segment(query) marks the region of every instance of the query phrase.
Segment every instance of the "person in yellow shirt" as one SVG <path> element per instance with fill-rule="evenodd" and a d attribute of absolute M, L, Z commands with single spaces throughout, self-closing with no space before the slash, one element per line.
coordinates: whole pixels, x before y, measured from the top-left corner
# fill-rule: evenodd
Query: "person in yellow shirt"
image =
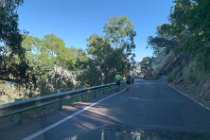
<path fill-rule="evenodd" d="M 115 78 L 117 86 L 117 92 L 119 92 L 120 88 L 120 83 L 122 78 L 121 77 L 118 71 L 117 74 L 116 73 Z"/>

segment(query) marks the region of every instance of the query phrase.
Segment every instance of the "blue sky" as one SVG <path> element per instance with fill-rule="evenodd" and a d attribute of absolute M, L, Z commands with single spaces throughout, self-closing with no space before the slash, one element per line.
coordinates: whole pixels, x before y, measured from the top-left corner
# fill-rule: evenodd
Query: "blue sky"
<path fill-rule="evenodd" d="M 134 24 L 137 35 L 135 39 L 136 47 L 135 51 L 136 55 L 136 60 L 140 61 L 143 57 L 152 55 L 152 50 L 146 49 L 147 43 L 147 37 L 155 34 L 157 25 L 168 22 L 168 16 L 174 0 L 25 0 L 22 6 L 18 8 L 19 18 L 19 26 L 21 30 L 27 30 L 32 35 L 41 38 L 45 35 L 52 33 L 63 39 L 67 46 L 71 47 L 72 46 L 85 49 L 87 45 L 87 39 L 90 35 L 94 34 L 98 34 L 103 35 L 103 25 L 107 22 L 108 18 L 115 16 L 127 16 L 131 21 Z"/>

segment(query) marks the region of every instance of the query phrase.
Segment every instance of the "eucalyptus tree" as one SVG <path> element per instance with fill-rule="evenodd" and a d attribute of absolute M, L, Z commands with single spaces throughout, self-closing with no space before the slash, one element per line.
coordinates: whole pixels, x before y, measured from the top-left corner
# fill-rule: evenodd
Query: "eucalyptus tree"
<path fill-rule="evenodd" d="M 0 3 L 0 55 L 0 80 L 8 81 L 12 82 L 16 84 L 25 84 L 29 86 L 28 83 L 32 80 L 31 73 L 31 69 L 28 64 L 28 62 L 25 58 L 25 50 L 21 47 L 21 43 L 23 38 L 19 30 L 18 25 L 18 18 L 17 9 L 23 2 L 23 0 L 1 0 Z"/>
<path fill-rule="evenodd" d="M 147 79 L 148 78 L 152 78 L 152 64 L 151 66 L 153 58 L 151 57 L 144 57 L 141 62 L 140 61 L 138 65 L 140 66 L 140 74 L 142 77 Z"/>
<path fill-rule="evenodd" d="M 117 62 L 123 59 L 118 56 L 120 56 L 116 49 L 112 47 L 110 41 L 105 37 L 104 37 L 97 35 L 93 35 L 89 37 L 88 42 L 88 46 L 87 50 L 88 54 L 89 55 L 91 60 L 94 61 L 95 65 L 97 68 L 101 73 L 102 81 L 100 82 L 105 83 L 106 83 L 110 82 L 114 80 L 114 75 L 116 72 L 118 67 L 120 67 L 120 64 Z"/>
<path fill-rule="evenodd" d="M 40 90 L 41 94 L 46 94 L 50 92 L 54 91 L 59 88 L 73 88 L 75 83 L 76 75 L 79 74 L 74 72 L 76 71 L 80 71 L 82 68 L 81 64 L 82 66 L 83 61 L 87 61 L 86 55 L 84 51 L 83 50 L 71 47 L 71 48 L 65 46 L 65 45 L 64 41 L 60 38 L 53 34 L 48 34 L 50 35 L 45 35 L 43 39 L 41 39 L 31 36 L 27 35 L 26 34 L 22 43 L 23 48 L 26 50 L 26 58 L 27 58 L 29 62 L 29 66 L 33 68 L 33 74 L 35 75 L 37 83 L 38 89 Z"/>
<path fill-rule="evenodd" d="M 123 57 L 123 62 L 122 60 L 123 66 L 123 67 L 118 68 L 121 72 L 124 67 L 129 67 L 130 69 L 133 65 L 135 60 L 134 59 L 135 55 L 133 51 L 135 48 L 134 37 L 135 39 L 136 33 L 134 27 L 130 20 L 125 16 L 119 17 L 115 16 L 111 18 L 110 18 L 103 28 L 107 38 L 109 39 L 113 47 L 120 50 Z"/>

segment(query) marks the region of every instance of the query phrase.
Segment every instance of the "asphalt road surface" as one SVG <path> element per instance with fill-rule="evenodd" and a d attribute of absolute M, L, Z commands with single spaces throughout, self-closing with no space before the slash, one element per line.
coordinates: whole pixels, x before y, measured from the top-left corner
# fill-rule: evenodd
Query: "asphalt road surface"
<path fill-rule="evenodd" d="M 17 126 L 0 132 L 0 139 L 29 139 L 54 140 L 65 139 L 76 140 L 80 136 L 108 126 L 121 126 L 125 128 L 129 128 L 131 130 L 151 130 L 158 131 L 160 130 L 174 132 L 199 133 L 210 133 L 210 111 L 199 105 L 171 88 L 166 84 L 155 81 L 150 81 L 136 80 L 134 85 L 132 85 L 128 90 L 102 97 L 99 99 L 95 99 L 90 102 L 82 102 L 76 103 L 71 107 L 66 107 L 61 111 L 55 111 L 24 124 L 21 126 Z M 88 139 L 88 136 L 84 138 L 82 139 Z"/>

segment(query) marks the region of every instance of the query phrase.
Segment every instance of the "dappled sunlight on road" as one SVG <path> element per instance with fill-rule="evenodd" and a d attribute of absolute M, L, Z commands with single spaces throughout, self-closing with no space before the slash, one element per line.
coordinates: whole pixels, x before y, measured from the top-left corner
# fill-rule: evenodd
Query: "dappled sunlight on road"
<path fill-rule="evenodd" d="M 88 113 L 89 114 L 93 116 L 95 116 L 95 118 L 101 118 L 102 120 L 103 121 L 104 121 L 103 118 L 106 118 L 106 121 L 108 119 L 115 122 L 120 122 L 120 120 L 112 115 L 111 111 L 110 113 L 111 110 L 102 106 L 98 106 L 96 107 L 92 107 L 91 109 L 87 111 Z M 91 117 L 90 115 L 89 117 Z"/>
<path fill-rule="evenodd" d="M 120 120 L 111 115 L 110 110 L 104 107 L 99 105 L 100 106 L 94 107 L 89 108 L 91 109 L 84 111 L 86 112 L 81 114 L 76 118 L 74 120 L 74 125 L 81 130 L 86 131 L 84 132 L 93 131 L 94 129 L 98 129 L 100 127 L 107 126 L 115 124 L 120 123 Z"/>
<path fill-rule="evenodd" d="M 75 110 L 79 109 L 84 108 L 91 105 L 93 103 L 91 102 L 76 102 L 70 105 L 66 105 L 62 106 L 62 109 L 67 110 Z"/>
<path fill-rule="evenodd" d="M 78 122 L 76 126 L 80 129 L 83 130 L 91 130 L 96 128 L 97 126 L 95 124 L 85 121 L 82 120 Z"/>
<path fill-rule="evenodd" d="M 63 108 L 61 109 L 66 110 L 77 110 L 77 108 L 72 106 L 68 106 L 66 105 L 61 107 Z"/>

